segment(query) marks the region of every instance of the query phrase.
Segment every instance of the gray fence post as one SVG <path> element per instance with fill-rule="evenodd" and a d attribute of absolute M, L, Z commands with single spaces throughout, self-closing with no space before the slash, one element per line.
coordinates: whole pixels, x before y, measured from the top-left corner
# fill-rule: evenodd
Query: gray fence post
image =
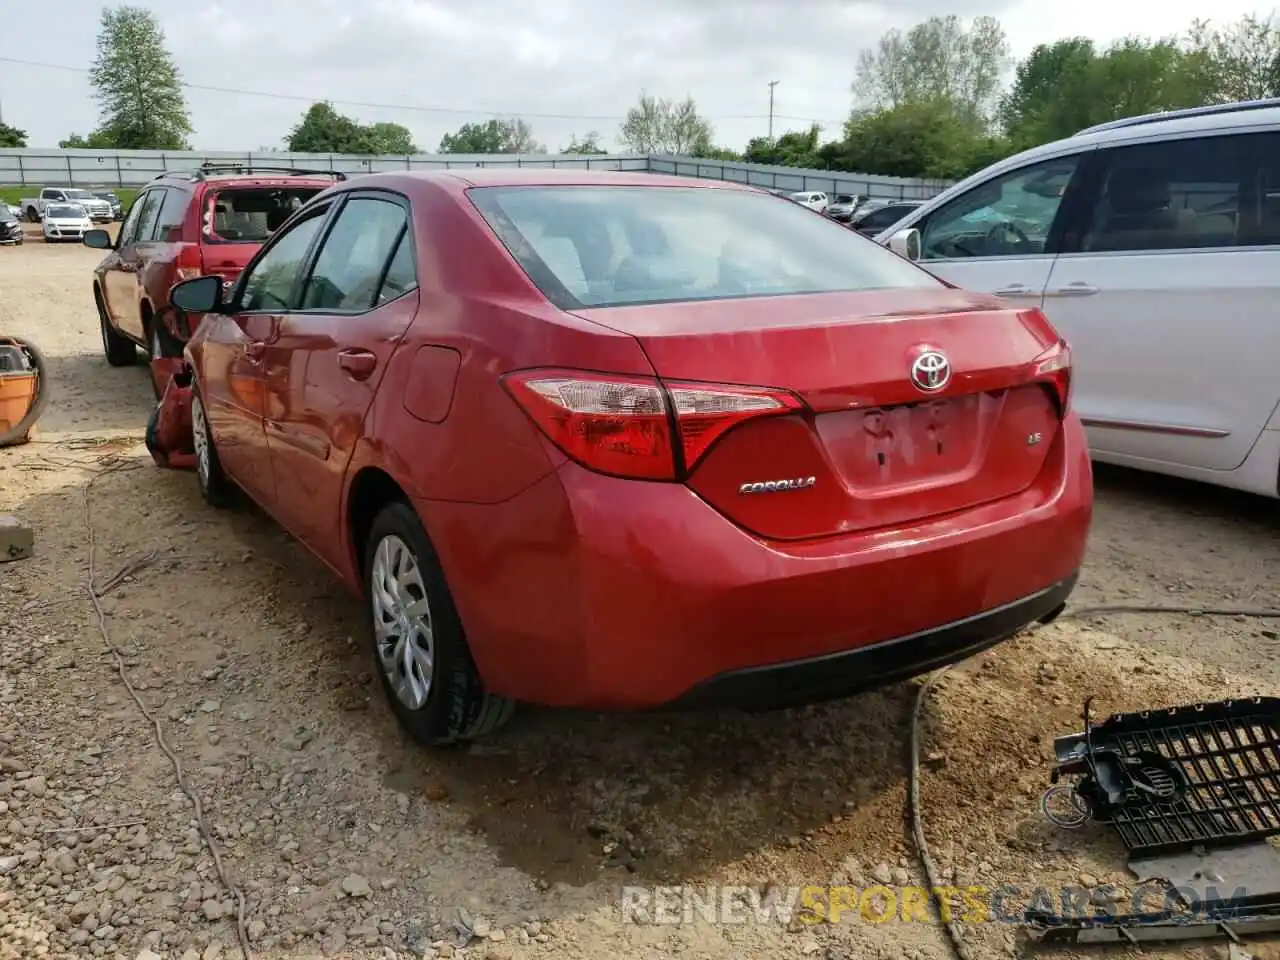
<path fill-rule="evenodd" d="M 22 159 L 22 154 L 17 155 L 19 178 L 20 185 L 25 186 L 27 185 L 25 175 L 25 171 Z"/>
<path fill-rule="evenodd" d="M 66 157 L 66 163 L 68 179 L 68 185 L 74 185 L 74 177 L 71 162 L 71 156 L 69 153 Z"/>

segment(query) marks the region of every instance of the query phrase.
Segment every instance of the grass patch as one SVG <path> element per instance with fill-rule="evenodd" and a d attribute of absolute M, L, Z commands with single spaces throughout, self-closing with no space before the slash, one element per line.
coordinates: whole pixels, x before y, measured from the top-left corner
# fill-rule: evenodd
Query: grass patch
<path fill-rule="evenodd" d="M 0 186 L 0 200 L 12 204 L 17 205 L 22 198 L 38 196 L 41 188 L 37 185 L 27 185 L 25 186 Z M 134 199 L 139 191 L 135 188 L 106 187 L 91 189 L 114 192 L 118 196 L 123 206 L 127 209 Z"/>

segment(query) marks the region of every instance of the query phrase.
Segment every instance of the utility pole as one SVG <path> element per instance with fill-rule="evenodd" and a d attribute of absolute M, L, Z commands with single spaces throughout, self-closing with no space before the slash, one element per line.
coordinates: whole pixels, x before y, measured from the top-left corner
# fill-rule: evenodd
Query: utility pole
<path fill-rule="evenodd" d="M 768 83 L 769 91 L 769 118 L 768 137 L 771 141 L 773 138 L 774 93 L 774 89 L 779 82 L 778 80 L 774 80 Z"/>

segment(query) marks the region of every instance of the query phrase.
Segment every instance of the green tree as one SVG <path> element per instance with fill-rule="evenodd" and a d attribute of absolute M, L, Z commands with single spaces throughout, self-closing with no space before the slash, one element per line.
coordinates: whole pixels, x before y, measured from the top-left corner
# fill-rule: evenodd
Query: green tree
<path fill-rule="evenodd" d="M 65 149 L 113 149 L 114 141 L 110 134 L 103 131 L 93 131 L 86 137 L 73 133 L 67 138 L 59 142 L 59 147 Z"/>
<path fill-rule="evenodd" d="M 96 57 L 89 71 L 101 112 L 100 128 L 110 139 L 111 145 L 120 149 L 186 149 L 188 135 L 192 130 L 178 70 L 165 46 L 164 35 L 154 14 L 141 7 L 121 6 L 102 10 Z"/>
<path fill-rule="evenodd" d="M 1184 50 L 1189 57 L 1199 56 L 1206 68 L 1204 72 L 1212 88 L 1212 100 L 1223 102 L 1260 99 L 1276 96 L 1280 89 L 1280 25 L 1273 11 L 1265 19 L 1249 13 L 1223 29 L 1215 29 L 1208 21 L 1196 20 L 1189 31 Z"/>
<path fill-rule="evenodd" d="M 522 154 L 545 153 L 547 148 L 534 140 L 530 126 L 519 118 L 510 120 L 491 119 L 485 123 L 466 123 L 454 133 L 444 135 L 439 147 L 439 153 L 458 154 Z"/>
<path fill-rule="evenodd" d="M 747 162 L 822 169 L 826 162 L 820 151 L 819 140 L 822 128 L 814 123 L 807 131 L 789 131 L 774 139 L 763 137 L 753 138 L 748 144 L 743 156 Z"/>
<path fill-rule="evenodd" d="M 373 140 L 368 129 L 353 119 L 337 112 L 330 102 L 316 102 L 310 107 L 286 139 L 287 148 L 292 152 L 366 154 L 375 152 Z"/>
<path fill-rule="evenodd" d="M 695 101 L 690 96 L 679 102 L 642 93 L 637 104 L 629 110 L 621 127 L 620 140 L 634 153 L 685 156 L 708 156 L 717 150 L 713 143 L 713 130 L 711 124 L 698 113 Z"/>
<path fill-rule="evenodd" d="M 570 144 L 560 151 L 564 154 L 591 155 L 604 155 L 609 152 L 600 144 L 600 134 L 596 131 L 591 131 L 580 141 L 575 133 L 571 138 Z"/>
<path fill-rule="evenodd" d="M 976 17 L 967 28 L 955 14 L 944 17 L 932 17 L 906 31 L 890 30 L 881 37 L 875 48 L 859 53 L 853 90 L 864 105 L 876 109 L 892 108 L 911 103 L 949 101 L 973 119 L 988 119 L 994 111 L 999 94 L 1001 79 L 1009 61 L 1009 47 L 1002 25 L 993 17 Z"/>
<path fill-rule="evenodd" d="M 390 122 L 379 122 L 366 127 L 373 153 L 387 155 L 413 155 L 421 152 L 413 142 L 411 131 L 402 125 Z"/>
<path fill-rule="evenodd" d="M 909 102 L 898 106 L 854 115 L 846 124 L 845 141 L 827 157 L 837 169 L 894 176 L 940 179 L 958 179 L 985 166 L 1007 154 L 1007 145 L 947 98 Z"/>
<path fill-rule="evenodd" d="M 1093 87 L 1097 78 L 1097 53 L 1092 40 L 1084 37 L 1072 37 L 1037 46 L 1017 65 L 1013 85 L 1000 102 L 999 117 L 1006 134 L 1017 150 L 1068 136 L 1096 122 L 1097 106 L 1093 100 Z"/>
<path fill-rule="evenodd" d="M 25 131 L 1 122 L 0 123 L 0 148 L 20 148 L 27 146 L 27 135 Z"/>

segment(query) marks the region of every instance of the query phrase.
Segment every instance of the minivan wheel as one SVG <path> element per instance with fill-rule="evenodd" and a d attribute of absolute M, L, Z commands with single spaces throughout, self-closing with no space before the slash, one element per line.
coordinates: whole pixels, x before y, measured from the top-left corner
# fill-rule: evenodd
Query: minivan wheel
<path fill-rule="evenodd" d="M 137 351 L 134 343 L 123 336 L 111 326 L 99 293 L 95 288 L 94 297 L 99 315 L 101 337 L 107 363 L 113 367 L 121 367 L 135 364 L 137 359 Z"/>
<path fill-rule="evenodd" d="M 514 713 L 514 701 L 487 694 L 469 652 L 461 622 L 438 560 L 416 513 L 404 502 L 393 502 L 377 513 L 366 541 L 364 557 L 365 593 L 375 665 L 391 709 L 405 730 L 424 745 L 439 746 L 471 740 L 495 731 Z"/>
<path fill-rule="evenodd" d="M 220 508 L 227 506 L 231 498 L 231 483 L 223 470 L 214 445 L 205 410 L 199 391 L 193 380 L 191 390 L 191 420 L 197 477 L 202 497 L 209 505 Z"/>

